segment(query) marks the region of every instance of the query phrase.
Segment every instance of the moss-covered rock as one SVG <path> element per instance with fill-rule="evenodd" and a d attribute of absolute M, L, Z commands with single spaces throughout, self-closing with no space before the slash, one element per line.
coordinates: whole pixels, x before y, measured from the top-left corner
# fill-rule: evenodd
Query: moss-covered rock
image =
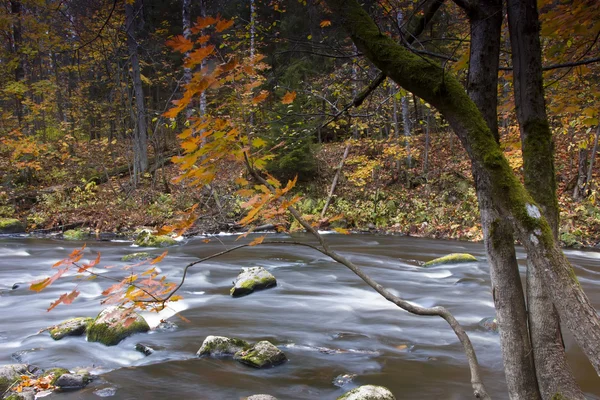
<path fill-rule="evenodd" d="M 337 400 L 396 400 L 392 393 L 386 388 L 381 386 L 369 385 L 364 385 L 356 388 L 348 392 L 337 398 Z"/>
<path fill-rule="evenodd" d="M 59 378 L 63 375 L 65 374 L 69 374 L 70 372 L 69 370 L 62 368 L 52 368 L 47 370 L 43 372 L 43 377 L 47 377 L 51 375 L 52 375 L 52 379 L 50 383 L 54 385 Z"/>
<path fill-rule="evenodd" d="M 250 268 L 244 268 L 237 277 L 234 283 L 234 287 L 230 290 L 230 294 L 235 297 L 243 296 L 251 293 L 256 290 L 261 290 L 275 286 L 277 283 L 276 278 L 270 273 L 262 267 L 252 267 Z"/>
<path fill-rule="evenodd" d="M 60 390 L 72 390 L 81 389 L 85 387 L 91 380 L 89 374 L 71 373 L 66 373 L 55 379 L 53 384 Z"/>
<path fill-rule="evenodd" d="M 89 238 L 89 231 L 88 231 L 84 229 L 72 229 L 63 232 L 63 239 L 76 241 L 85 240 Z"/>
<path fill-rule="evenodd" d="M 160 235 L 154 235 L 147 231 L 143 231 L 139 233 L 134 242 L 137 245 L 141 247 L 164 247 L 171 246 L 177 244 L 177 241 L 172 238 L 168 236 Z"/>
<path fill-rule="evenodd" d="M 267 341 L 260 341 L 249 348 L 238 352 L 234 355 L 234 359 L 244 364 L 257 368 L 266 368 L 275 366 L 283 363 L 288 360 L 283 352 L 271 343 Z"/>
<path fill-rule="evenodd" d="M 499 329 L 498 322 L 496 317 L 486 317 L 481 320 L 478 325 L 484 329 L 489 331 L 491 332 L 498 333 Z"/>
<path fill-rule="evenodd" d="M 13 218 L 0 218 L 0 234 L 5 234 L 20 233 L 25 232 L 26 228 L 22 222 L 17 219 Z"/>
<path fill-rule="evenodd" d="M 4 393 L 7 389 L 20 380 L 21 375 L 29 373 L 27 364 L 9 364 L 0 366 L 0 393 Z"/>
<path fill-rule="evenodd" d="M 79 336 L 85 333 L 87 328 L 94 320 L 93 318 L 85 317 L 79 317 L 75 318 L 72 318 L 62 322 L 60 324 L 53 326 L 48 329 L 51 337 L 55 340 L 59 340 L 67 336 Z"/>
<path fill-rule="evenodd" d="M 115 345 L 127 337 L 135 333 L 148 331 L 150 329 L 148 324 L 144 318 L 133 311 L 119 307 L 110 307 L 100 312 L 95 320 L 87 327 L 87 340 L 91 342 L 99 342 L 109 346 Z"/>
<path fill-rule="evenodd" d="M 126 262 L 135 261 L 140 261 L 148 259 L 152 257 L 149 253 L 145 252 L 135 252 L 137 253 L 133 253 L 123 256 L 120 260 Z"/>
<path fill-rule="evenodd" d="M 454 253 L 432 260 L 425 263 L 424 266 L 427 267 L 444 264 L 453 264 L 469 262 L 477 262 L 477 259 L 473 256 L 469 254 L 465 253 Z"/>
<path fill-rule="evenodd" d="M 250 344 L 243 340 L 236 338 L 230 338 L 222 336 L 207 336 L 197 353 L 197 356 L 210 356 L 215 357 L 232 356 L 238 352 L 250 348 Z"/>

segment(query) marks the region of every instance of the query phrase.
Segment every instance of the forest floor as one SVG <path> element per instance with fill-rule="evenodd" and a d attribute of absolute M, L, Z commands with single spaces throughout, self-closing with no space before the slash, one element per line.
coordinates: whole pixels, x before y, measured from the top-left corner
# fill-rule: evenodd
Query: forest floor
<path fill-rule="evenodd" d="M 141 227 L 159 227 L 172 222 L 196 203 L 198 219 L 192 233 L 212 233 L 239 228 L 236 223 L 243 215 L 243 199 L 236 194 L 235 178 L 245 176 L 242 166 L 231 163 L 222 164 L 217 179 L 210 187 L 192 188 L 175 180 L 179 173 L 178 167 L 169 163 L 168 158 L 151 158 L 151 172 L 146 174 L 135 188 L 130 185 L 126 148 L 95 142 L 62 143 L 62 153 L 55 148 L 41 149 L 34 164 L 18 169 L 10 165 L 0 165 L 4 184 L 0 189 L 0 217 L 16 217 L 26 222 L 29 233 L 42 234 L 80 227 L 99 233 L 129 234 Z M 423 154 L 412 153 L 413 167 L 408 169 L 405 162 L 396 161 L 394 155 L 385 155 L 388 142 L 374 139 L 353 141 L 327 215 L 342 215 L 337 225 L 350 230 L 391 233 L 423 237 L 476 241 L 482 240 L 477 203 L 468 158 L 461 146 L 449 136 L 439 136 L 431 144 L 429 160 L 425 169 Z M 561 209 L 561 242 L 568 247 L 600 247 L 600 210 L 593 196 L 576 202 L 572 200 L 569 185 L 576 171 L 561 160 L 559 151 L 557 167 L 559 201 Z M 331 184 L 345 147 L 342 142 L 315 146 L 318 169 L 316 176 L 298 184 L 295 189 L 303 197 L 296 205 L 302 213 L 318 216 L 324 206 Z M 507 153 L 517 173 L 520 167 L 517 155 L 509 149 Z M 298 226 L 290 223 L 292 230 Z"/>

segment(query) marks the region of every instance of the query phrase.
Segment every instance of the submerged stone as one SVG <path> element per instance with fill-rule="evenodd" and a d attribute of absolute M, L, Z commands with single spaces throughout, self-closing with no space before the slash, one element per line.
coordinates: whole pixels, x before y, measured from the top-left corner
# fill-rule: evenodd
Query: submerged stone
<path fill-rule="evenodd" d="M 255 394 L 257 395 L 253 395 L 246 398 L 246 400 L 278 400 L 277 398 L 267 394 Z"/>
<path fill-rule="evenodd" d="M 261 290 L 276 286 L 277 284 L 276 278 L 263 267 L 253 267 L 249 268 L 244 268 L 237 277 L 234 283 L 234 287 L 230 290 L 230 294 L 235 297 L 243 296 L 251 293 L 257 290 Z"/>
<path fill-rule="evenodd" d="M 143 231 L 139 233 L 134 242 L 137 245 L 141 247 L 164 247 L 171 246 L 177 244 L 177 241 L 172 238 L 168 236 L 160 235 L 154 235 L 147 231 Z"/>
<path fill-rule="evenodd" d="M 248 349 L 237 352 L 234 356 L 234 359 L 244 364 L 257 368 L 266 368 L 275 366 L 283 363 L 288 360 L 283 352 L 271 343 L 267 341 L 260 341 Z"/>
<path fill-rule="evenodd" d="M 483 318 L 479 323 L 479 326 L 491 332 L 498 333 L 499 329 L 498 322 L 496 317 L 485 317 L 487 318 Z"/>
<path fill-rule="evenodd" d="M 138 252 L 126 255 L 121 258 L 121 261 L 127 262 L 132 261 L 142 261 L 152 257 L 149 253 L 145 252 Z"/>
<path fill-rule="evenodd" d="M 469 254 L 465 253 L 454 253 L 426 262 L 423 267 L 428 267 L 437 265 L 448 264 L 453 264 L 469 262 L 477 262 L 477 259 L 473 256 Z"/>
<path fill-rule="evenodd" d="M 89 238 L 89 232 L 85 230 L 81 229 L 71 229 L 73 230 L 68 230 L 63 232 L 63 239 L 76 241 L 77 240 L 85 240 Z"/>
<path fill-rule="evenodd" d="M 351 390 L 348 392 L 337 398 L 337 400 L 396 400 L 392 393 L 386 388 L 381 386 L 369 385 L 364 385 Z"/>
<path fill-rule="evenodd" d="M 133 311 L 119 307 L 109 307 L 99 313 L 96 319 L 87 327 L 87 340 L 91 342 L 99 342 L 109 346 L 115 345 L 127 337 L 135 333 L 148 331 L 150 329 L 148 324 L 144 318 Z"/>
<path fill-rule="evenodd" d="M 0 218 L 0 234 L 6 234 L 21 233 L 25 232 L 26 228 L 24 224 L 19 220 L 14 218 Z"/>
<path fill-rule="evenodd" d="M 222 336 L 211 336 L 206 337 L 196 355 L 200 357 L 205 356 L 217 357 L 232 356 L 237 353 L 250 347 L 249 343 L 243 340 L 236 338 L 230 338 Z"/>
<path fill-rule="evenodd" d="M 55 340 L 59 340 L 67 336 L 78 336 L 82 335 L 86 332 L 87 328 L 94 320 L 93 318 L 85 317 L 78 317 L 69 319 L 49 328 L 49 332 L 51 337 Z"/>
<path fill-rule="evenodd" d="M 144 355 L 148 356 L 154 353 L 154 349 L 148 345 L 141 343 L 137 343 L 135 346 L 135 350 L 139 352 L 144 354 Z"/>

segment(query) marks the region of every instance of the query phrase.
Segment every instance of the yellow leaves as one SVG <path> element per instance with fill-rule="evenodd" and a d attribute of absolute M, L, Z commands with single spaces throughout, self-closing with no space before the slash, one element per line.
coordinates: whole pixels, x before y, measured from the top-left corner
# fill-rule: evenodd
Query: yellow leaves
<path fill-rule="evenodd" d="M 258 237 L 253 240 L 249 245 L 252 246 L 258 245 L 262 243 L 264 240 L 266 236 L 264 235 L 259 237 Z"/>
<path fill-rule="evenodd" d="M 252 138 L 252 146 L 256 148 L 261 148 L 265 146 L 267 144 L 266 141 L 261 138 L 256 137 L 258 138 Z"/>
<path fill-rule="evenodd" d="M 150 264 L 154 265 L 160 262 L 165 258 L 168 253 L 168 251 L 164 251 L 162 254 L 151 261 Z"/>
<path fill-rule="evenodd" d="M 332 25 L 330 24 L 332 24 L 330 20 L 324 20 L 320 22 L 320 27 L 323 28 L 330 26 Z"/>
<path fill-rule="evenodd" d="M 173 49 L 182 53 L 186 53 L 190 51 L 194 45 L 192 41 L 186 38 L 182 35 L 178 35 L 166 41 L 165 44 Z"/>
<path fill-rule="evenodd" d="M 338 228 L 333 228 L 333 230 L 341 234 L 345 234 L 346 235 L 352 233 L 347 229 L 343 229 L 345 228 L 336 227 Z"/>
<path fill-rule="evenodd" d="M 258 95 L 254 96 L 252 99 L 252 104 L 256 105 L 257 104 L 261 103 L 263 101 L 267 98 L 269 94 L 270 93 L 265 90 L 261 90 Z"/>
<path fill-rule="evenodd" d="M 297 95 L 295 91 L 290 92 L 288 91 L 283 97 L 281 101 L 282 105 L 283 103 L 284 105 L 293 103 Z"/>

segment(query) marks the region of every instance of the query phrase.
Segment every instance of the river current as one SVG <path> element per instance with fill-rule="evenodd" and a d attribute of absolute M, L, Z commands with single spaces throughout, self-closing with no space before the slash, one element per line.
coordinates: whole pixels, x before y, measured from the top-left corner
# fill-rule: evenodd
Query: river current
<path fill-rule="evenodd" d="M 332 399 L 361 384 L 386 385 L 398 399 L 472 399 L 468 366 L 461 346 L 451 329 L 441 318 L 415 316 L 401 310 L 378 295 L 349 270 L 308 247 L 288 245 L 263 245 L 241 249 L 193 267 L 180 293 L 184 298 L 161 315 L 144 313 L 152 326 L 165 319 L 176 324 L 176 328 L 135 335 L 112 347 L 86 342 L 85 337 L 69 337 L 57 342 L 40 330 L 74 316 L 95 316 L 103 308 L 101 292 L 112 283 L 104 278 L 89 280 L 70 275 L 38 294 L 28 289 L 28 283 L 52 274 L 51 266 L 83 243 L 46 239 L 7 237 L 0 239 L 0 364 L 23 362 L 46 368 L 59 366 L 71 369 L 84 366 L 99 377 L 81 391 L 49 395 L 53 399 L 97 399 L 109 395 L 114 399 L 237 399 L 263 392 L 283 400 Z M 364 234 L 352 235 L 325 235 L 332 247 L 357 264 L 393 293 L 424 306 L 445 305 L 467 330 L 482 365 L 486 387 L 494 399 L 507 399 L 498 335 L 478 327 L 480 319 L 494 315 L 488 268 L 483 244 Z M 284 351 L 289 362 L 271 369 L 256 370 L 229 359 L 199 359 L 194 355 L 207 335 L 238 337 L 251 342 L 268 339 Z M 241 243 L 233 237 L 221 236 L 206 242 L 204 237 L 192 238 L 168 249 L 168 255 L 158 266 L 173 282 L 181 279 L 183 265 Z M 132 271 L 123 271 L 121 257 L 140 250 L 127 242 L 89 242 L 84 257 L 91 262 L 99 250 L 102 260 L 96 272 L 103 276 L 120 277 Z M 600 252 L 566 250 L 584 289 L 596 309 L 600 310 Z M 231 284 L 242 267 L 263 266 L 277 277 L 278 286 L 237 299 L 228 295 Z M 589 399 L 600 399 L 600 379 L 567 333 L 565 340 L 572 369 Z M 479 262 L 423 268 L 422 262 L 454 252 L 468 252 L 478 258 Z M 51 302 L 77 287 L 81 294 L 71 305 L 45 312 Z M 133 349 L 139 341 L 157 350 L 148 357 Z M 311 241 L 307 235 L 270 235 L 280 240 Z M 526 255 L 518 248 L 519 263 L 524 269 Z M 163 249 L 149 249 L 153 255 L 160 255 Z M 189 323 L 171 314 L 178 311 Z"/>

